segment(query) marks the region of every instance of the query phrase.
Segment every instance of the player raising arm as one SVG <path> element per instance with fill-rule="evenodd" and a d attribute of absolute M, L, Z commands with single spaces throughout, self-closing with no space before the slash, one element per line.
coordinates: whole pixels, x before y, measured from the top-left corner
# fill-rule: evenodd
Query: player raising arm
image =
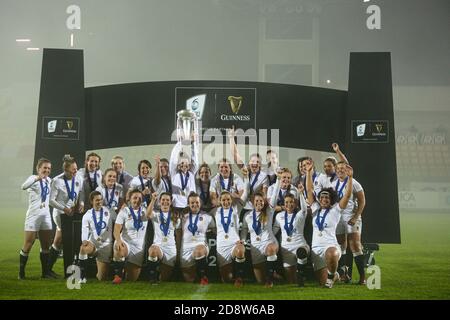
<path fill-rule="evenodd" d="M 348 176 L 348 188 L 342 198 L 337 203 L 337 196 L 335 191 L 331 188 L 322 189 L 317 195 L 318 201 L 314 199 L 312 174 L 313 167 L 310 162 L 306 167 L 306 182 L 308 198 L 308 202 L 311 203 L 311 210 L 313 217 L 312 221 L 313 225 L 312 252 L 311 256 L 315 272 L 320 284 L 331 289 L 335 280 L 338 263 L 341 254 L 341 250 L 336 238 L 336 229 L 341 217 L 342 211 L 346 208 L 351 195 L 352 185 L 353 169 L 348 165 L 346 165 L 346 172 Z"/>

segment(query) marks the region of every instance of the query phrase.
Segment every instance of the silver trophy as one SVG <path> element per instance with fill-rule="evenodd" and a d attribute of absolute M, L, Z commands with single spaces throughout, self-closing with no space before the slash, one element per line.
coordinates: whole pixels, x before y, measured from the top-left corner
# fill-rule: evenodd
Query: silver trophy
<path fill-rule="evenodd" d="M 177 112 L 177 136 L 179 141 L 189 141 L 193 140 L 193 136 L 197 135 L 198 137 L 198 132 L 199 128 L 197 115 L 192 111 L 185 109 Z"/>

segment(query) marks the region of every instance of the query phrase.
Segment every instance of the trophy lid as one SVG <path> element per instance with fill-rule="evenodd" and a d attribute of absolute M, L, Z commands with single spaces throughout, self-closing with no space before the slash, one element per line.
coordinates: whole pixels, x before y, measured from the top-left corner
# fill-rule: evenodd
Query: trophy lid
<path fill-rule="evenodd" d="M 185 109 L 184 110 L 180 110 L 177 114 L 178 119 L 185 120 L 195 120 L 197 117 L 195 112 Z"/>

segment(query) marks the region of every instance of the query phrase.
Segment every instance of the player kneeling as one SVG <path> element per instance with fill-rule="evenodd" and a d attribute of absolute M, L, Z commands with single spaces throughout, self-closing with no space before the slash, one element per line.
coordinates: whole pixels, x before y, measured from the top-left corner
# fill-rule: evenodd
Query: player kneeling
<path fill-rule="evenodd" d="M 304 237 L 303 233 L 307 211 L 307 206 L 303 194 L 303 190 L 299 190 L 299 195 L 301 207 L 301 210 L 295 211 L 296 204 L 294 195 L 290 194 L 286 194 L 284 198 L 284 206 L 285 210 L 280 212 L 276 216 L 274 226 L 274 235 L 281 229 L 281 252 L 287 280 L 290 283 L 295 283 L 296 277 L 297 279 L 298 286 L 304 287 L 304 273 L 310 249 Z M 278 179 L 275 185 L 276 193 L 277 195 L 279 191 L 280 179 Z"/>
<path fill-rule="evenodd" d="M 235 287 L 241 287 L 243 283 L 244 266 L 245 258 L 245 251 L 244 242 L 240 240 L 239 231 L 239 215 L 247 199 L 248 191 L 248 170 L 244 167 L 242 170 L 245 185 L 243 194 L 240 196 L 237 192 L 231 193 L 226 190 L 222 191 L 219 198 L 220 207 L 215 209 L 215 217 L 217 228 L 217 259 L 220 270 L 221 277 L 223 282 L 230 282 L 233 278 L 233 263 L 235 268 L 234 283 Z"/>
<path fill-rule="evenodd" d="M 243 222 L 243 226 L 241 234 L 241 240 L 245 241 L 249 232 L 250 233 L 251 253 L 254 274 L 258 283 L 262 283 L 265 282 L 265 287 L 273 287 L 274 274 L 276 265 L 278 248 L 278 243 L 273 233 L 273 216 L 274 212 L 273 208 L 275 204 L 272 202 L 270 207 L 266 202 L 263 193 L 255 193 L 252 201 L 253 210 L 245 214 Z"/>
<path fill-rule="evenodd" d="M 89 199 L 92 209 L 88 210 L 84 215 L 82 221 L 82 245 L 80 246 L 79 259 L 79 264 L 81 271 L 81 276 L 80 283 L 86 283 L 86 266 L 88 256 L 95 256 L 97 264 L 97 279 L 102 281 L 107 279 L 112 252 L 112 236 L 113 220 L 107 207 L 103 206 L 103 195 L 98 191 L 94 191 L 90 193 Z"/>
<path fill-rule="evenodd" d="M 348 187 L 344 195 L 338 203 L 336 203 L 337 195 L 335 191 L 331 188 L 324 188 L 318 194 L 318 202 L 314 201 L 312 174 L 312 165 L 308 163 L 307 170 L 306 182 L 308 198 L 308 202 L 312 204 L 311 209 L 313 217 L 312 221 L 313 225 L 312 251 L 311 255 L 314 269 L 320 284 L 331 289 L 337 277 L 338 262 L 341 255 L 341 250 L 336 237 L 336 228 L 340 220 L 342 211 L 346 208 L 352 191 L 352 183 L 353 169 L 347 164 L 346 171 L 348 175 Z"/>
<path fill-rule="evenodd" d="M 206 234 L 208 230 L 215 232 L 215 222 L 213 217 L 202 211 L 200 211 L 200 198 L 198 194 L 192 192 L 188 197 L 189 212 L 185 214 L 182 219 L 182 227 L 183 235 L 181 247 L 181 265 L 183 276 L 186 282 L 193 282 L 195 279 L 195 273 L 197 272 L 200 278 L 200 285 L 208 285 L 207 268 L 207 260 L 209 249 L 206 239 Z"/>
<path fill-rule="evenodd" d="M 156 284 L 158 281 L 158 267 L 160 267 L 160 275 L 161 281 L 167 281 L 169 280 L 176 262 L 177 254 L 177 248 L 176 243 L 180 236 L 179 232 L 181 223 L 179 218 L 176 214 L 172 207 L 172 197 L 170 193 L 164 192 L 160 195 L 159 205 L 160 209 L 159 211 L 154 211 L 154 206 L 158 197 L 158 193 L 153 193 L 151 202 L 147 210 L 147 216 L 148 220 L 152 221 L 154 226 L 154 241 L 148 251 L 149 271 L 149 279 L 152 284 Z"/>
<path fill-rule="evenodd" d="M 128 207 L 124 207 L 119 213 L 117 217 L 114 229 L 114 238 L 115 238 L 113 262 L 114 267 L 114 276 L 113 283 L 117 284 L 121 283 L 123 276 L 123 270 L 126 266 L 126 275 L 128 281 L 136 281 L 139 277 L 144 256 L 145 237 L 147 225 L 147 218 L 143 204 L 143 194 L 136 189 L 129 192 L 130 203 Z"/>

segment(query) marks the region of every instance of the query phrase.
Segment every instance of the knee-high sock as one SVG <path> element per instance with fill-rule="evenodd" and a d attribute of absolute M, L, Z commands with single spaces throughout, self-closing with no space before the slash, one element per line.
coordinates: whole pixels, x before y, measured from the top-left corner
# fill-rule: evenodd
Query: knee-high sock
<path fill-rule="evenodd" d="M 112 263 L 114 276 L 116 276 L 116 275 L 122 278 L 123 276 L 123 271 L 125 263 L 125 258 L 120 258 L 118 259 L 114 258 Z"/>
<path fill-rule="evenodd" d="M 233 262 L 235 266 L 235 272 L 236 270 L 235 278 L 241 278 L 241 280 L 244 276 L 244 267 L 245 257 L 241 258 L 237 258 L 237 256 L 233 261 Z"/>
<path fill-rule="evenodd" d="M 364 279 L 365 277 L 365 267 L 364 256 L 362 252 L 355 252 L 357 253 L 353 253 L 353 254 L 360 278 Z"/>
<path fill-rule="evenodd" d="M 307 257 L 307 253 L 305 249 L 303 248 L 299 248 L 296 253 L 297 259 L 297 276 L 299 277 L 303 277 L 306 265 L 308 260 Z"/>
<path fill-rule="evenodd" d="M 42 276 L 46 275 L 48 272 L 48 268 L 49 252 L 43 252 L 41 249 L 40 255 L 40 259 L 42 272 Z"/>
<path fill-rule="evenodd" d="M 343 276 L 345 269 L 347 265 L 346 264 L 346 250 L 342 250 L 342 253 L 340 258 L 338 262 L 338 268 L 337 270 L 340 276 Z"/>
<path fill-rule="evenodd" d="M 87 258 L 88 258 L 87 254 L 79 254 L 79 265 L 81 273 L 81 279 L 82 279 L 86 278 L 87 260 L 88 262 Z"/>
<path fill-rule="evenodd" d="M 348 269 L 347 273 L 350 278 L 352 278 L 353 262 L 353 254 L 351 252 L 347 252 L 347 254 L 345 256 L 345 264 L 348 268 L 347 271 Z"/>
<path fill-rule="evenodd" d="M 266 267 L 266 278 L 268 282 L 273 282 L 273 276 L 275 271 L 277 258 L 277 255 L 270 255 L 272 256 L 267 256 Z"/>
<path fill-rule="evenodd" d="M 148 265 L 149 279 L 152 281 L 156 281 L 157 279 L 157 269 L 159 265 L 159 261 L 157 257 L 153 257 L 149 256 L 148 259 Z"/>
<path fill-rule="evenodd" d="M 23 251 L 24 250 L 20 250 L 19 259 L 19 272 L 21 277 L 24 277 L 25 275 L 25 269 L 28 259 L 28 253 Z"/>
<path fill-rule="evenodd" d="M 48 265 L 48 271 L 52 271 L 52 269 L 58 257 L 60 252 L 52 245 L 50 248 L 49 252 Z"/>
<path fill-rule="evenodd" d="M 207 258 L 206 256 L 202 256 L 202 257 L 195 258 L 195 262 L 196 268 L 200 278 L 207 276 Z"/>

